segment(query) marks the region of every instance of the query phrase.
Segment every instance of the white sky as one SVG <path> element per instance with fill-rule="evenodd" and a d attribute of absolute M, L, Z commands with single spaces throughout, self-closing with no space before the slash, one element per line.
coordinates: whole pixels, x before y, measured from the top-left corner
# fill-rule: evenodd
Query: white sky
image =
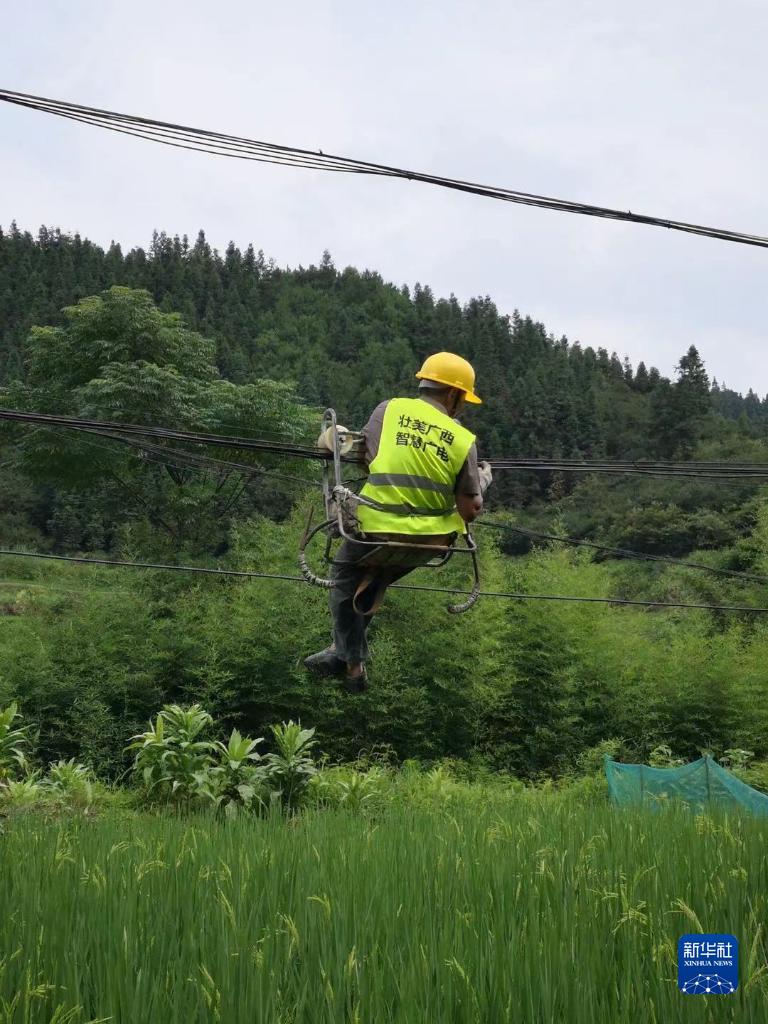
<path fill-rule="evenodd" d="M 511 0 L 489 3 L 363 3 L 296 0 L 286 5 L 239 0 L 135 0 L 118 6 L 92 0 L 40 0 L 5 9 L 2 87 L 218 130 L 576 200 L 768 235 L 768 136 L 766 132 L 768 4 L 761 0 L 647 0 L 643 5 L 625 0 Z M 148 245 L 153 228 L 193 236 L 201 226 L 216 247 L 252 242 L 283 266 L 314 263 L 328 247 L 338 267 L 372 268 L 397 284 L 429 283 L 436 295 L 490 295 L 504 313 L 516 308 L 544 322 L 551 332 L 656 365 L 667 375 L 690 343 L 697 344 L 712 375 L 740 390 L 768 391 L 766 324 L 768 251 L 656 229 L 524 208 L 411 183 L 267 167 L 178 151 L 0 103 L 0 222 L 35 231 L 41 223 L 77 231 L 101 244 Z"/>

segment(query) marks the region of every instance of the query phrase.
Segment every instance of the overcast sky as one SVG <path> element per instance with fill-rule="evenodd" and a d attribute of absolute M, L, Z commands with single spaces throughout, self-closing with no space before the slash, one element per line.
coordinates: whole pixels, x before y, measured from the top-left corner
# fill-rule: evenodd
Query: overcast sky
<path fill-rule="evenodd" d="M 136 114 L 570 199 L 768 235 L 768 135 L 766 131 L 768 6 L 763 0 L 617 0 L 506 0 L 500 3 L 326 2 L 262 3 L 257 0 L 135 0 L 118 6 L 90 0 L 41 0 L 5 8 L 2 87 Z M 489 294 L 504 313 L 517 308 L 543 322 L 552 333 L 657 365 L 667 375 L 690 344 L 697 344 L 712 375 L 740 390 L 768 391 L 766 336 L 768 251 L 640 226 L 514 206 L 418 184 L 276 168 L 179 151 L 0 103 L 0 221 L 34 231 L 43 223 L 82 233 L 101 244 L 147 245 L 153 229 L 193 236 L 201 226 L 216 247 L 252 242 L 283 265 L 310 264 L 328 247 L 337 265 L 374 269 L 396 284 L 429 283 L 436 296 Z"/>

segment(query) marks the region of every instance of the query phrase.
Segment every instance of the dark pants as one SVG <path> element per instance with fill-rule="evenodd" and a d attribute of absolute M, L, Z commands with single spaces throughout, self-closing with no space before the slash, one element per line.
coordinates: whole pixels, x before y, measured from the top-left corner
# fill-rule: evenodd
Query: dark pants
<path fill-rule="evenodd" d="M 329 592 L 329 605 L 333 622 L 333 638 L 337 656 L 349 665 L 365 662 L 369 654 L 367 635 L 372 616 L 364 615 L 354 609 L 354 598 L 360 584 L 372 571 L 370 567 L 357 567 L 353 564 L 370 551 L 369 547 L 348 540 L 343 542 L 336 555 L 330 573 L 335 585 Z M 372 606 L 380 588 L 406 575 L 411 569 L 405 568 L 394 570 L 388 566 L 380 581 L 374 579 L 366 590 L 365 599 L 359 602 L 364 606 Z"/>
<path fill-rule="evenodd" d="M 329 604 L 333 622 L 333 638 L 337 656 L 349 665 L 365 662 L 369 655 L 367 637 L 372 615 L 363 614 L 355 609 L 355 596 L 361 583 L 368 578 L 369 584 L 357 601 L 358 608 L 376 608 L 388 585 L 404 577 L 415 568 L 432 560 L 435 555 L 429 551 L 409 551 L 406 566 L 387 564 L 378 569 L 354 564 L 364 556 L 371 553 L 371 546 L 345 539 L 335 556 L 330 573 L 335 585 L 329 592 Z M 415 537 L 392 534 L 367 534 L 367 540 L 408 541 L 417 545 L 438 548 L 437 555 L 455 542 L 456 534 L 428 535 Z"/>

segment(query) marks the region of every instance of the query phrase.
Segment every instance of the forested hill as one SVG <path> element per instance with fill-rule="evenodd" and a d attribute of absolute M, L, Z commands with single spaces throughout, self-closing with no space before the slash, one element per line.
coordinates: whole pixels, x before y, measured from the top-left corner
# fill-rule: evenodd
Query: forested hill
<path fill-rule="evenodd" d="M 0 384 L 24 375 L 24 342 L 31 325 L 61 323 L 61 309 L 114 284 L 146 288 L 163 310 L 180 312 L 190 326 L 215 340 L 221 374 L 237 383 L 260 377 L 295 380 L 299 393 L 310 405 L 334 405 L 346 421 L 358 425 L 381 398 L 413 387 L 413 369 L 432 351 L 451 348 L 472 360 L 478 370 L 479 390 L 487 401 L 472 418 L 486 454 L 643 456 L 666 457 L 690 455 L 712 417 L 736 421 L 739 434 L 761 438 L 768 435 L 768 402 L 751 392 L 744 397 L 710 382 L 694 349 L 681 358 L 679 379 L 671 382 L 642 363 L 635 367 L 603 349 L 585 348 L 548 335 L 545 326 L 517 313 L 502 315 L 489 297 L 473 299 L 462 307 L 454 297 L 435 299 L 428 286 L 396 287 L 372 271 L 337 270 L 327 252 L 317 267 L 282 270 L 251 246 L 242 252 L 231 243 L 223 256 L 209 246 L 202 231 L 195 242 L 155 233 L 149 247 L 124 253 L 116 242 L 106 251 L 81 237 L 42 227 L 36 238 L 12 225 L 0 234 Z"/>

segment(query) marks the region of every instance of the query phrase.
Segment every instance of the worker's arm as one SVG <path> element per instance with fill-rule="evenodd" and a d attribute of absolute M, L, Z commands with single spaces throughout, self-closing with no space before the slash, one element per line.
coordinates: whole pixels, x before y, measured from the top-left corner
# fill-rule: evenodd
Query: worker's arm
<path fill-rule="evenodd" d="M 385 401 L 379 404 L 371 415 L 368 421 L 361 431 L 365 442 L 365 460 L 368 465 L 374 460 L 378 452 L 383 426 L 384 416 L 388 402 Z"/>
<path fill-rule="evenodd" d="M 479 516 L 483 509 L 483 492 L 487 486 L 485 470 L 478 465 L 476 445 L 472 445 L 465 462 L 458 476 L 455 491 L 456 507 L 463 520 L 467 523 L 471 523 Z"/>

